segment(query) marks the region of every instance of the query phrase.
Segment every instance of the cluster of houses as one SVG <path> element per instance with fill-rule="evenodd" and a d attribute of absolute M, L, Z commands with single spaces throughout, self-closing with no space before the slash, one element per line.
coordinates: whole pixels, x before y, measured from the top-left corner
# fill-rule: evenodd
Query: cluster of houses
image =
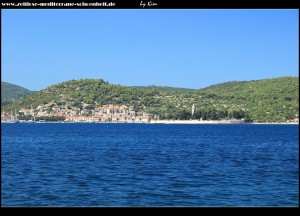
<path fill-rule="evenodd" d="M 87 104 L 83 108 L 75 107 L 77 106 L 58 105 L 52 102 L 46 104 L 42 104 L 38 105 L 35 109 L 31 107 L 30 109 L 25 108 L 21 108 L 18 112 L 16 110 L 9 113 L 1 113 L 1 122 L 6 122 L 10 123 L 19 122 L 39 122 L 50 121 L 77 122 L 94 122 L 96 123 L 105 122 L 144 123 L 150 123 L 150 117 L 155 120 L 156 118 L 147 113 L 143 112 L 136 112 L 133 106 L 117 105 L 111 104 L 99 106 L 91 106 Z M 285 122 L 289 123 L 292 122 L 299 123 L 298 115 L 295 119 Z M 192 111 L 192 115 L 196 109 L 193 104 Z"/>
<path fill-rule="evenodd" d="M 66 105 L 61 106 L 52 103 L 48 104 L 40 104 L 34 110 L 31 106 L 31 109 L 22 108 L 18 112 L 12 113 L 1 113 L 1 122 L 22 122 L 21 117 L 33 117 L 28 121 L 34 121 L 34 119 L 42 119 L 48 117 L 60 117 L 66 122 L 126 122 L 131 123 L 135 122 L 142 123 L 148 123 L 150 120 L 150 114 L 143 112 L 136 112 L 133 106 L 117 105 L 111 104 L 94 107 L 88 109 L 88 105 L 84 108 L 66 106 Z M 43 119 L 38 121 L 44 121 Z"/>

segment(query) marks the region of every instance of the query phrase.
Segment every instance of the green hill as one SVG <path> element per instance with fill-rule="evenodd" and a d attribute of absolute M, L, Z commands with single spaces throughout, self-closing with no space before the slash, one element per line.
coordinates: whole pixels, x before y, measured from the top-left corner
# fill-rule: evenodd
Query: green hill
<path fill-rule="evenodd" d="M 117 104 L 134 105 L 137 107 L 142 107 L 142 104 L 153 103 L 154 97 L 158 92 L 151 90 L 141 90 L 136 88 L 117 85 L 112 85 L 105 81 L 101 79 L 83 79 L 79 80 L 73 80 L 53 85 L 47 88 L 27 96 L 17 101 L 13 105 L 3 107 L 4 110 L 11 109 L 11 107 L 18 109 L 22 107 L 27 108 L 31 107 L 31 105 L 35 107 L 40 104 L 44 104 L 52 101 L 57 104 L 67 104 L 71 106 L 81 107 L 85 104 L 96 105 L 110 104 Z"/>
<path fill-rule="evenodd" d="M 281 121 L 285 119 L 292 119 L 299 114 L 299 77 L 281 77 L 279 78 L 267 79 L 250 81 L 234 82 L 228 82 L 211 86 L 201 90 L 205 92 L 216 93 L 224 98 L 228 98 L 232 103 L 239 104 L 248 109 L 252 115 L 253 119 L 259 119 L 262 121 Z"/>
<path fill-rule="evenodd" d="M 2 110 L 6 111 L 23 108 L 37 107 L 37 105 L 52 102 L 58 105 L 64 105 L 72 107 L 88 107 L 91 109 L 96 106 L 107 104 L 124 104 L 128 106 L 134 105 L 136 111 L 143 111 L 159 117 L 161 119 L 183 119 L 198 118 L 215 120 L 220 119 L 241 118 L 263 122 L 283 122 L 294 119 L 299 113 L 299 77 L 279 77 L 281 78 L 236 82 L 229 82 L 215 85 L 199 90 L 155 86 L 139 87 L 129 87 L 117 85 L 112 85 L 101 79 L 89 79 L 73 80 L 54 85 L 35 93 L 28 95 L 13 103 L 2 107 Z M 191 110 L 193 104 L 197 107 L 192 117 Z"/>
<path fill-rule="evenodd" d="M 196 89 L 182 88 L 174 87 L 162 86 L 150 85 L 148 86 L 133 86 L 133 87 L 141 89 L 150 90 L 155 90 L 161 92 L 189 92 L 196 91 Z"/>
<path fill-rule="evenodd" d="M 2 81 L 1 84 L 1 104 L 6 104 L 16 100 L 26 95 L 33 93 L 33 91 L 31 91 L 25 88 L 21 87 L 17 85 Z"/>

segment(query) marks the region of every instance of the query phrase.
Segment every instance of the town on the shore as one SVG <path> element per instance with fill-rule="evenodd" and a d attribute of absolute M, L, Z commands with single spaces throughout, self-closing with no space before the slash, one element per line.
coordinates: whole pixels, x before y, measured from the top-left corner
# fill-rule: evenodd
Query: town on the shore
<path fill-rule="evenodd" d="M 48 121 L 57 122 L 109 122 L 148 123 L 150 120 L 150 114 L 143 112 L 136 112 L 133 106 L 119 105 L 109 104 L 95 107 L 91 107 L 87 106 L 83 108 L 73 106 L 59 105 L 52 103 L 46 104 L 40 104 L 35 108 L 31 107 L 30 109 L 25 108 L 21 108 L 18 112 L 4 113 L 4 111 L 1 115 L 1 122 L 44 122 Z"/>
<path fill-rule="evenodd" d="M 74 123 L 151 123 L 174 124 L 236 124 L 247 123 L 242 119 L 231 119 L 209 120 L 196 119 L 184 120 L 176 120 L 168 119 L 160 120 L 159 116 L 143 112 L 135 111 L 133 106 L 111 104 L 98 106 L 92 106 L 88 105 L 80 107 L 65 105 L 59 105 L 52 102 L 45 104 L 41 104 L 34 108 L 22 108 L 18 111 L 12 111 L 9 113 L 1 112 L 1 123 L 34 123 L 51 122 Z M 299 118 L 295 118 L 294 120 L 285 122 L 286 123 L 294 123 L 299 124 Z M 196 107 L 193 105 L 191 110 L 193 115 Z"/>

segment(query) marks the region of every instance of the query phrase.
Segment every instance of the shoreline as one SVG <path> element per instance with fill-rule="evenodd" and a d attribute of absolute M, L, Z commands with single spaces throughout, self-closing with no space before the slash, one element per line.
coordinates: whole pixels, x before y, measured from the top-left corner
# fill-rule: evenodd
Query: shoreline
<path fill-rule="evenodd" d="M 201 120 L 150 120 L 150 122 L 50 122 L 52 121 L 46 122 L 18 122 L 0 122 L 6 124 L 16 123 L 29 124 L 36 123 L 40 124 L 49 123 L 53 123 L 74 124 L 81 124 L 85 123 L 92 124 L 90 123 L 99 124 L 182 124 L 180 125 L 189 124 L 228 124 L 241 124 L 239 125 L 246 124 L 251 124 L 256 125 L 254 124 L 261 125 L 299 125 L 299 122 L 284 122 L 280 123 L 272 122 L 271 123 L 267 122 L 263 122 L 259 123 L 255 122 L 256 123 L 250 122 L 245 122 L 242 120 L 222 120 L 224 121 L 208 120 L 209 121 L 204 120 L 200 121 Z"/>
<path fill-rule="evenodd" d="M 241 120 L 229 120 L 217 121 L 211 120 L 205 121 L 207 120 L 202 121 L 196 120 L 152 120 L 148 123 L 151 124 L 266 124 L 270 125 L 272 124 L 277 125 L 277 124 L 281 125 L 285 124 L 286 125 L 299 125 L 299 122 L 287 122 L 279 123 L 273 122 L 269 123 L 269 122 L 260 123 L 254 122 L 256 123 L 250 122 L 245 122 Z"/>

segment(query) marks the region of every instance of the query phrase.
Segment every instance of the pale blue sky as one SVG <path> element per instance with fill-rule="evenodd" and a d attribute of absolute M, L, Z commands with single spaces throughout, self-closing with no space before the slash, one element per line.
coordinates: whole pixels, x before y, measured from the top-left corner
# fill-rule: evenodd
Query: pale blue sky
<path fill-rule="evenodd" d="M 218 83 L 236 80 L 249 80 L 287 76 L 298 76 L 299 60 L 299 49 L 298 10 L 141 10 L 45 10 L 2 10 L 2 80 L 22 86 L 31 90 L 39 90 L 53 84 L 73 79 L 90 78 L 101 78 L 113 84 L 130 85 L 161 85 L 191 88 L 201 88 Z"/>

